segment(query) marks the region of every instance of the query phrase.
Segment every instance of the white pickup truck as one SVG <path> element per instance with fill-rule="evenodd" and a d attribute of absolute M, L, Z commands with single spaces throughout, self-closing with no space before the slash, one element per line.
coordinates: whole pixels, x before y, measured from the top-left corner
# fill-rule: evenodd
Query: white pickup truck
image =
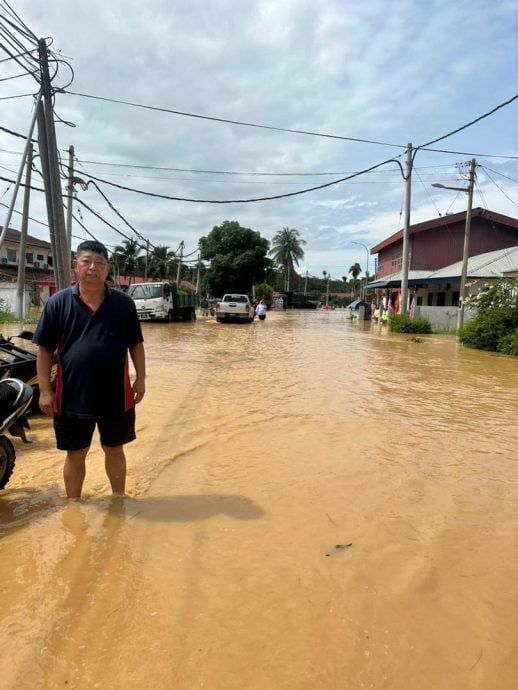
<path fill-rule="evenodd" d="M 216 304 L 216 319 L 219 323 L 236 321 L 249 323 L 253 321 L 254 317 L 254 308 L 246 294 L 233 294 L 229 293 L 224 295 L 221 301 Z"/>

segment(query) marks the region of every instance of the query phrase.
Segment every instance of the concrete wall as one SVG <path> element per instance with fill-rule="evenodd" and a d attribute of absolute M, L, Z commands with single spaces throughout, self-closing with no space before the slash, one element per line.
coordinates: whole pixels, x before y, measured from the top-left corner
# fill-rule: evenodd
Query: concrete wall
<path fill-rule="evenodd" d="M 417 306 L 415 309 L 415 318 L 426 318 L 431 324 L 433 331 L 456 331 L 457 327 L 458 307 L 439 307 Z M 476 312 L 466 307 L 464 311 L 464 323 L 474 316 Z"/>
<path fill-rule="evenodd" d="M 16 314 L 17 300 L 17 286 L 13 283 L 0 283 L 0 300 L 2 300 L 6 306 L 6 309 L 14 315 Z M 22 319 L 27 319 L 29 316 L 30 303 L 31 303 L 29 288 L 25 285 L 23 311 Z"/>

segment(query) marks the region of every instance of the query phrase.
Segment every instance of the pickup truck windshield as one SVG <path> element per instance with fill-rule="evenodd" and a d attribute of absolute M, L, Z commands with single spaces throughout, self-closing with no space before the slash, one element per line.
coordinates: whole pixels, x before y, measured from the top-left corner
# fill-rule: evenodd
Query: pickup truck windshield
<path fill-rule="evenodd" d="M 138 285 L 134 285 L 129 287 L 128 292 L 129 296 L 133 299 L 144 299 L 157 298 L 162 296 L 162 285 L 144 284 L 140 284 Z"/>
<path fill-rule="evenodd" d="M 247 303 L 248 301 L 247 297 L 244 295 L 225 295 L 223 299 L 224 302 L 232 302 Z"/>

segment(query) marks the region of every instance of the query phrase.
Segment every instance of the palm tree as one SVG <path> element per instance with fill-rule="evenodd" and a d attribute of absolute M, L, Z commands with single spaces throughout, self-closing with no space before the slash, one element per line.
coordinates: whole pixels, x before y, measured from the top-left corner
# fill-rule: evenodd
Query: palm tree
<path fill-rule="evenodd" d="M 121 244 L 124 246 L 116 246 L 113 251 L 112 258 L 113 263 L 119 276 L 124 274 L 129 276 L 129 283 L 130 285 L 140 263 L 140 257 L 141 247 L 136 240 L 128 239 Z"/>
<path fill-rule="evenodd" d="M 148 271 L 151 277 L 156 279 L 169 278 L 171 277 L 173 270 L 175 257 L 175 253 L 167 246 L 163 245 L 157 245 L 152 252 L 149 259 Z"/>
<path fill-rule="evenodd" d="M 362 271 L 360 264 L 357 262 L 350 267 L 348 272 L 352 275 L 354 283 L 354 289 L 356 295 L 357 278 Z"/>
<path fill-rule="evenodd" d="M 272 239 L 272 244 L 270 252 L 275 262 L 284 270 L 285 278 L 285 290 L 289 292 L 290 284 L 290 274 L 294 269 L 294 265 L 298 266 L 300 261 L 304 256 L 304 252 L 301 245 L 306 244 L 306 241 L 300 238 L 299 230 L 284 227 L 281 231 L 277 232 Z"/>

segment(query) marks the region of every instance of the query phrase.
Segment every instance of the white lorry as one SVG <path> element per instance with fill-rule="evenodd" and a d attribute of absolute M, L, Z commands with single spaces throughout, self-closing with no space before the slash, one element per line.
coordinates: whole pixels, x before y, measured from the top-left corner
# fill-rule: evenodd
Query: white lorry
<path fill-rule="evenodd" d="M 196 297 L 192 294 L 178 294 L 176 283 L 159 282 L 155 283 L 142 283 L 131 285 L 128 290 L 128 295 L 134 300 L 139 320 L 158 320 L 171 322 L 177 320 L 193 321 L 196 317 Z"/>
<path fill-rule="evenodd" d="M 216 320 L 221 323 L 224 322 L 244 322 L 249 323 L 253 321 L 254 317 L 254 308 L 249 299 L 248 295 L 244 294 L 237 294 L 229 293 L 224 295 L 221 301 L 216 304 Z"/>

